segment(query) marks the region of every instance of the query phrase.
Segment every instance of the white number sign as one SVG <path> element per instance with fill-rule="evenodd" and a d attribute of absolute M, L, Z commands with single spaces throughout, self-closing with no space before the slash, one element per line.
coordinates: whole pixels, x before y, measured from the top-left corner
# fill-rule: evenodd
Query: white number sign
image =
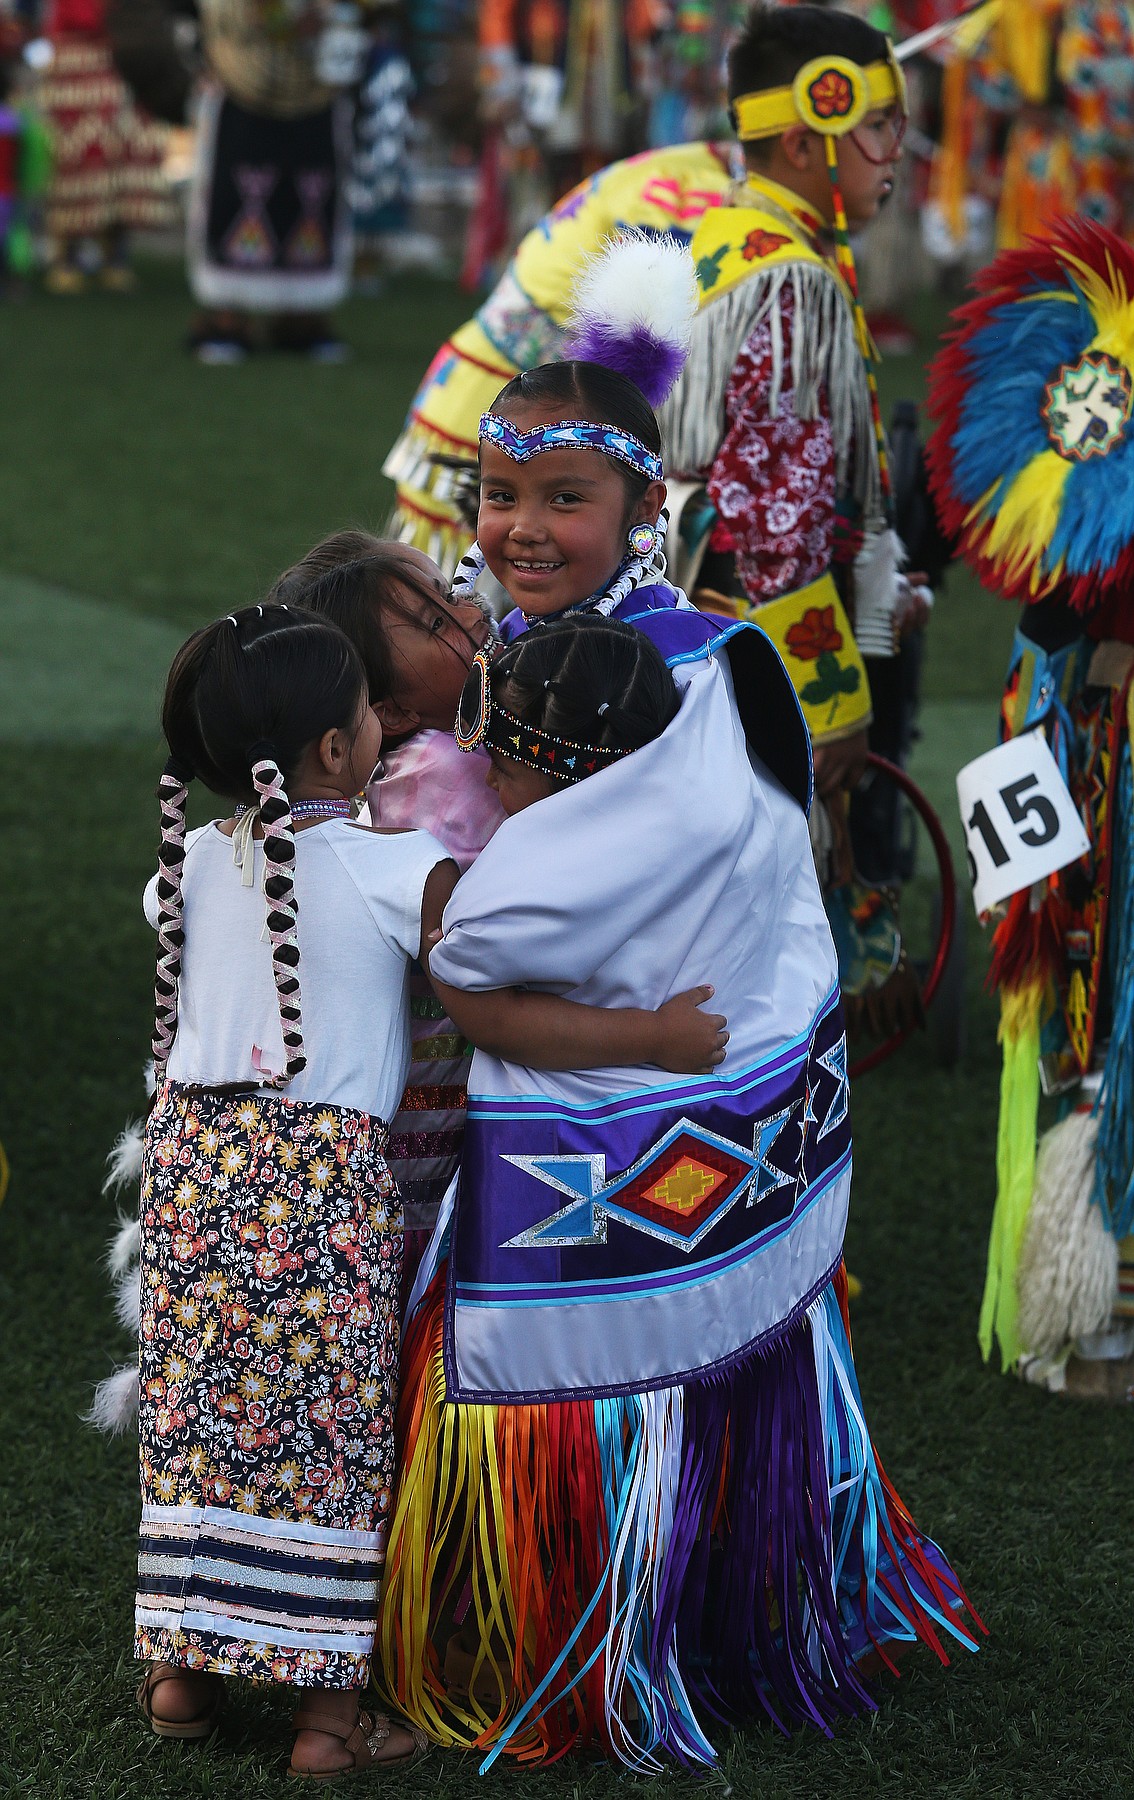
<path fill-rule="evenodd" d="M 1078 859 L 1089 847 L 1082 821 L 1042 731 L 1031 731 L 1006 742 L 969 763 L 957 774 L 957 791 L 972 880 L 974 905 L 978 914 Z"/>

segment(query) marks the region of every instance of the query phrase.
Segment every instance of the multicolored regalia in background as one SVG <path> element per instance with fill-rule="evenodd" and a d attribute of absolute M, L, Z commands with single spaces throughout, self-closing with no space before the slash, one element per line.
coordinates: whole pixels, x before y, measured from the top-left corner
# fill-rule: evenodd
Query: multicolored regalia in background
<path fill-rule="evenodd" d="M 710 1076 L 675 1078 L 654 1067 L 553 1074 L 475 1053 L 447 1267 L 434 1277 L 406 1334 L 399 1430 L 400 1489 L 390 1533 L 379 1640 L 384 1682 L 402 1713 L 440 1742 L 532 1762 L 595 1747 L 637 1771 L 714 1762 L 713 1723 L 752 1716 L 825 1729 L 873 1704 L 863 1675 L 892 1660 L 895 1644 L 977 1641 L 956 1577 L 938 1548 L 920 1533 L 880 1468 L 864 1418 L 848 1333 L 842 1239 L 852 1173 L 846 1057 L 835 957 L 810 853 L 808 744 L 787 678 L 760 633 L 668 606 L 650 628 L 684 692 L 680 711 L 661 739 L 504 821 L 455 892 L 430 966 L 453 986 L 537 985 L 592 1004 L 657 1004 L 710 971 L 732 1034 L 725 1063 Z M 721 653 L 739 634 L 763 646 L 767 704 L 752 727 L 782 781 L 749 758 Z"/>
<path fill-rule="evenodd" d="M 352 160 L 352 104 L 339 93 L 338 78 L 321 53 L 332 9 L 328 0 L 201 0 L 199 11 L 203 44 L 213 78 L 202 97 L 187 237 L 188 274 L 194 297 L 206 315 L 194 335 L 202 342 L 239 344 L 242 332 L 225 315 L 251 313 L 282 316 L 296 348 L 315 347 L 324 334 L 322 318 L 345 298 L 351 272 L 352 230 L 344 183 Z"/>
<path fill-rule="evenodd" d="M 1134 780 L 1130 755 L 1134 647 L 1134 250 L 1102 226 L 1065 218 L 1046 237 L 998 257 L 981 276 L 930 376 L 937 428 L 929 447 L 931 474 L 943 522 L 986 587 L 1024 604 L 1000 717 L 1002 736 L 1044 730 L 1078 807 L 1091 844 L 1084 859 L 1011 899 L 995 931 L 992 977 L 1000 991 L 1003 1068 L 997 1160 L 998 1188 L 979 1336 L 986 1358 L 995 1339 L 1003 1362 L 1051 1385 L 1101 1392 L 1130 1385 L 1134 1330 Z M 1041 1085 L 1056 1098 L 1057 1123 L 1036 1144 Z"/>
<path fill-rule="evenodd" d="M 558 358 L 565 335 L 573 284 L 582 261 L 621 229 L 636 228 L 687 242 L 704 210 L 722 200 L 731 181 L 730 146 L 696 143 L 644 153 L 599 172 L 571 192 L 522 241 L 506 271 L 475 317 L 460 327 L 436 354 L 413 400 L 403 430 L 384 463 L 384 473 L 396 483 L 397 505 L 390 529 L 404 541 L 416 544 L 451 574 L 474 538 L 473 525 L 460 504 L 460 493 L 476 464 L 478 424 L 504 385 L 521 370 Z M 455 460 L 456 471 L 438 458 Z"/>
<path fill-rule="evenodd" d="M 1003 249 L 1020 247 L 1030 235 L 1051 229 L 1065 213 L 1078 212 L 1119 232 L 1127 230 L 1134 215 L 1134 160 L 1131 149 L 1134 120 L 1134 7 L 1125 0 L 1001 0 L 977 54 L 953 60 L 944 71 L 943 140 L 935 171 L 934 192 L 958 237 L 965 193 L 975 191 L 996 204 L 996 246 Z"/>
<path fill-rule="evenodd" d="M 114 290 L 127 290 L 134 282 L 128 258 L 130 232 L 170 226 L 175 213 L 162 171 L 169 130 L 138 107 L 114 60 L 106 0 L 53 0 L 47 10 L 46 33 L 55 54 L 35 94 L 50 141 L 51 177 L 44 201 L 44 222 L 51 245 L 47 287 L 58 294 L 79 294 L 87 283 L 79 255 L 86 239 L 102 240 L 101 283 Z"/>

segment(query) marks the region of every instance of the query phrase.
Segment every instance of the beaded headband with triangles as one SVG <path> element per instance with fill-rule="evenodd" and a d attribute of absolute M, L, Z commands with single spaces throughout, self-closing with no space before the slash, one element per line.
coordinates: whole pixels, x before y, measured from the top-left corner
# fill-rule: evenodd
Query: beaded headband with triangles
<path fill-rule="evenodd" d="M 482 745 L 510 759 L 569 783 L 579 781 L 630 754 L 630 750 L 575 743 L 524 722 L 492 700 L 490 676 L 490 653 L 481 649 L 474 658 L 461 696 L 455 728 L 457 748 L 468 753 Z"/>

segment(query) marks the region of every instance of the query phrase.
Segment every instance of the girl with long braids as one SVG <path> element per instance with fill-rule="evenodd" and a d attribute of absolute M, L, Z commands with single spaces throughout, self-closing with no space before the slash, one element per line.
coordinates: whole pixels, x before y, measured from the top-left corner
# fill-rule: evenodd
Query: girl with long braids
<path fill-rule="evenodd" d="M 427 831 L 375 832 L 354 824 L 351 801 L 372 775 L 383 740 L 359 654 L 334 624 L 289 606 L 248 607 L 194 634 L 172 664 L 162 714 L 170 754 L 160 785 L 163 841 L 145 909 L 159 936 L 154 1047 L 158 1093 L 145 1132 L 141 1180 L 140 1441 L 142 1508 L 135 1651 L 150 1664 L 137 1698 L 157 1735 L 201 1739 L 215 1726 L 224 1675 L 300 1688 L 290 1772 L 325 1778 L 413 1758 L 425 1739 L 361 1704 L 370 1666 L 394 1463 L 393 1420 L 399 1357 L 400 1200 L 385 1159 L 388 1126 L 408 1065 L 407 969 L 435 935 L 459 871 Z M 704 989 L 673 1007 L 600 1012 L 549 996 L 492 995 L 472 1026 L 526 1058 L 638 1062 L 643 1056 L 688 1069 L 710 1067 L 721 1055 L 721 1021 L 697 1011 Z M 236 803 L 234 813 L 186 835 L 186 798 L 193 778 Z"/>

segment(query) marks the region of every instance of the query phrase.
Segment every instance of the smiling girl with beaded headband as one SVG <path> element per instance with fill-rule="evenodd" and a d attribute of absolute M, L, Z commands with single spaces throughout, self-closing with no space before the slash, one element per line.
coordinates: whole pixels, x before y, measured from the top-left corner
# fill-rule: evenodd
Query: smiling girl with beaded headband
<path fill-rule="evenodd" d="M 486 566 L 517 604 L 499 626 L 505 643 L 552 619 L 587 612 L 628 622 L 651 638 L 669 664 L 724 655 L 731 665 L 740 717 L 752 749 L 805 805 L 810 795 L 810 760 L 799 726 L 799 708 L 778 654 L 763 633 L 696 612 L 666 576 L 664 485 L 659 427 L 653 409 L 666 395 L 683 366 L 696 302 L 696 285 L 689 255 L 680 245 L 629 232 L 586 265 L 576 288 L 567 362 L 546 364 L 520 374 L 504 388 L 481 422 L 478 540 L 457 569 L 454 594 L 470 593 Z"/>

